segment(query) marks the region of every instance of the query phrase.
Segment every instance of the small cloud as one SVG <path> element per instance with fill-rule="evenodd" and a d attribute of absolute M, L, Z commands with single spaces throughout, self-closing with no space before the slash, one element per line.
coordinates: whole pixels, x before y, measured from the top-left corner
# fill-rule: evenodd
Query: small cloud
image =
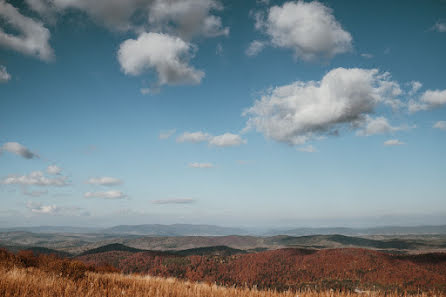
<path fill-rule="evenodd" d="M 411 96 L 415 95 L 419 90 L 422 86 L 422 83 L 417 81 L 412 81 L 408 84 L 410 84 L 411 90 L 407 93 Z"/>
<path fill-rule="evenodd" d="M 212 168 L 215 166 L 211 163 L 203 163 L 193 162 L 195 163 L 191 163 L 190 162 L 189 167 L 194 168 L 201 168 L 203 169 L 208 168 Z"/>
<path fill-rule="evenodd" d="M 46 170 L 48 174 L 56 175 L 61 173 L 62 169 L 56 165 L 49 165 Z"/>
<path fill-rule="evenodd" d="M 405 143 L 397 139 L 391 139 L 384 142 L 385 147 L 386 146 L 395 146 L 404 145 Z"/>
<path fill-rule="evenodd" d="M 84 197 L 87 198 L 92 198 L 111 199 L 123 199 L 127 198 L 127 195 L 120 191 L 114 190 L 109 190 L 111 191 L 92 192 L 88 192 L 84 193 Z"/>
<path fill-rule="evenodd" d="M 436 122 L 433 126 L 433 128 L 439 129 L 441 130 L 445 130 L 446 132 L 446 121 L 440 121 Z"/>
<path fill-rule="evenodd" d="M 0 83 L 4 83 L 8 82 L 11 78 L 11 76 L 7 71 L 6 67 L 2 65 L 0 65 Z"/>
<path fill-rule="evenodd" d="M 96 185 L 111 186 L 118 185 L 123 183 L 121 179 L 110 177 L 96 177 L 88 179 L 86 183 L 94 185 Z"/>
<path fill-rule="evenodd" d="M 446 32 L 446 23 L 442 22 L 437 22 L 431 29 L 438 32 L 442 33 Z"/>
<path fill-rule="evenodd" d="M 446 105 L 446 90 L 426 90 L 421 96 L 419 100 L 410 100 L 408 106 L 409 112 L 413 113 L 418 111 L 434 109 L 434 108 L 438 108 L 443 106 Z"/>
<path fill-rule="evenodd" d="M 302 152 L 313 153 L 318 151 L 311 145 L 307 145 L 309 146 L 298 147 L 297 150 Z"/>
<path fill-rule="evenodd" d="M 209 140 L 209 144 L 213 146 L 224 147 L 236 146 L 240 146 L 242 144 L 246 144 L 247 142 L 246 140 L 242 139 L 240 135 L 238 135 L 230 133 L 224 133 L 224 134 L 216 136 L 211 137 Z"/>
<path fill-rule="evenodd" d="M 26 159 L 29 159 L 38 158 L 39 156 L 31 151 L 27 148 L 19 143 L 15 142 L 8 142 L 3 144 L 0 148 L 0 153 L 4 151 L 6 151 L 17 155 L 22 157 Z"/>
<path fill-rule="evenodd" d="M 410 129 L 406 126 L 402 126 L 396 127 L 391 125 L 385 117 L 379 117 L 373 118 L 369 116 L 366 116 L 365 124 L 364 128 L 358 131 L 357 130 L 357 135 L 362 136 L 368 136 L 378 134 L 382 134 L 393 133 L 398 131 Z"/>
<path fill-rule="evenodd" d="M 165 140 L 166 139 L 170 138 L 176 131 L 176 129 L 170 129 L 172 130 L 162 131 L 161 131 L 159 135 L 159 139 Z"/>
<path fill-rule="evenodd" d="M 253 161 L 243 160 L 237 160 L 236 162 L 240 165 L 248 165 L 253 163 Z"/>
<path fill-rule="evenodd" d="M 142 88 L 141 87 L 140 92 L 142 95 L 146 95 L 152 93 L 152 90 L 149 88 Z"/>
<path fill-rule="evenodd" d="M 200 131 L 196 131 L 198 132 L 185 132 L 181 135 L 179 137 L 178 136 L 176 141 L 181 143 L 184 142 L 191 142 L 196 143 L 208 141 L 208 140 L 210 137 L 211 136 L 207 133 L 205 133 Z"/>
<path fill-rule="evenodd" d="M 39 197 L 43 195 L 47 195 L 48 194 L 48 190 L 38 191 L 37 190 L 31 191 L 27 191 L 26 188 L 23 192 L 24 195 L 34 197 Z"/>
<path fill-rule="evenodd" d="M 264 48 L 266 44 L 264 42 L 256 40 L 255 40 L 253 41 L 252 41 L 246 50 L 245 53 L 247 56 L 252 57 L 258 55 Z"/>
<path fill-rule="evenodd" d="M 168 199 L 156 200 L 152 201 L 152 204 L 164 205 L 167 204 L 192 204 L 196 202 L 196 200 L 191 198 L 175 198 L 173 199 Z"/>
<path fill-rule="evenodd" d="M 55 205 L 43 205 L 39 203 L 29 202 L 27 202 L 26 206 L 31 212 L 41 214 L 53 214 L 58 213 L 61 209 L 59 208 Z"/>
<path fill-rule="evenodd" d="M 223 55 L 223 45 L 222 47 L 221 43 L 218 43 L 216 47 L 216 55 L 221 56 Z"/>
<path fill-rule="evenodd" d="M 372 54 L 366 53 L 362 53 L 361 55 L 363 58 L 370 59 L 374 57 Z"/>

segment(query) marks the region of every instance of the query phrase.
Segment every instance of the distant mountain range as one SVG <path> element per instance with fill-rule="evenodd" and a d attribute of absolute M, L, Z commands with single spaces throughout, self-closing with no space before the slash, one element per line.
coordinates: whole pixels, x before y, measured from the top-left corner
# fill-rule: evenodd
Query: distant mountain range
<path fill-rule="evenodd" d="M 446 225 L 434 226 L 391 226 L 367 228 L 346 228 L 342 227 L 326 228 L 305 228 L 283 229 L 274 229 L 267 231 L 253 231 L 249 229 L 226 227 L 211 225 L 175 224 L 171 225 L 151 224 L 145 224 L 143 225 L 120 225 L 109 228 L 95 228 L 63 226 L 14 227 L 12 228 L 0 228 L 0 232 L 12 232 L 53 233 L 93 234 L 127 235 L 148 236 L 165 236 L 169 237 L 178 236 L 217 236 L 240 235 L 271 236 L 280 235 L 297 236 L 320 235 L 332 235 L 336 234 L 349 236 L 368 235 L 403 235 L 446 234 Z"/>

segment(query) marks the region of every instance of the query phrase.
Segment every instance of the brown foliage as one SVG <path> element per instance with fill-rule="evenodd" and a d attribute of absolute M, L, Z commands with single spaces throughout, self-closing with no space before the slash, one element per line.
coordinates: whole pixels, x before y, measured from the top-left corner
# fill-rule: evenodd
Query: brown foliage
<path fill-rule="evenodd" d="M 334 289 L 345 291 L 352 291 L 359 287 L 369 289 L 378 288 L 384 291 L 410 291 L 414 292 L 436 290 L 446 292 L 446 261 L 438 262 L 431 255 L 432 261 L 420 261 L 426 257 L 419 256 L 414 259 L 407 256 L 395 256 L 375 251 L 360 249 L 335 249 L 310 252 L 296 249 L 282 249 L 272 251 L 230 256 L 193 256 L 183 257 L 175 255 L 159 255 L 148 253 L 109 252 L 85 256 L 78 258 L 88 263 L 93 263 L 101 264 L 108 263 L 126 273 L 141 273 L 164 277 L 173 277 L 185 279 L 192 281 L 202 281 L 226 286 L 249 287 L 254 287 L 262 289 L 275 289 L 281 291 L 308 288 L 321 290 Z"/>

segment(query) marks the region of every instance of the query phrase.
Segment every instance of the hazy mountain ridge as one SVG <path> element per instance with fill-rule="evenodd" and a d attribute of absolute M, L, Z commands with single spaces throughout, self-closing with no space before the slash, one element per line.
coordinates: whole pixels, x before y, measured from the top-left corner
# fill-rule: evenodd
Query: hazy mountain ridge
<path fill-rule="evenodd" d="M 50 233 L 65 234 L 63 233 L 75 234 L 86 234 L 135 235 L 158 236 L 217 236 L 240 235 L 267 236 L 283 235 L 296 236 L 321 235 L 332 235 L 336 234 L 349 236 L 370 235 L 411 235 L 434 234 L 442 234 L 446 235 L 446 225 L 406 226 L 390 226 L 363 228 L 333 227 L 334 228 L 312 228 L 302 227 L 289 229 L 285 228 L 267 230 L 259 228 L 254 229 L 250 228 L 246 228 L 226 227 L 214 225 L 178 224 L 167 225 L 159 224 L 143 224 L 139 225 L 119 225 L 107 228 L 60 226 L 13 227 L 9 228 L 0 228 L 0 233 L 11 232 Z"/>

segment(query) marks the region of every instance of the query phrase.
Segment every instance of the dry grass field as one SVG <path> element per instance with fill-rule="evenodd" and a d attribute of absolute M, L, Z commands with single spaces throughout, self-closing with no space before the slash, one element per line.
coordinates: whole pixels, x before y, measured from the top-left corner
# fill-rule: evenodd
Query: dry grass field
<path fill-rule="evenodd" d="M 74 279 L 42 271 L 35 268 L 14 268 L 7 271 L 3 269 L 0 273 L 0 296 L 9 297 L 91 297 L 120 297 L 124 296 L 139 297 L 261 297 L 314 297 L 318 296 L 325 297 L 365 296 L 386 297 L 402 296 L 397 294 L 382 294 L 378 292 L 366 292 L 358 293 L 329 291 L 317 292 L 308 291 L 304 292 L 288 292 L 260 291 L 253 289 L 228 288 L 214 285 L 180 281 L 172 278 L 160 278 L 147 276 L 129 275 L 124 275 L 117 273 L 99 273 L 87 272 L 84 278 Z M 441 296 L 440 294 L 424 293 L 414 296 Z"/>

